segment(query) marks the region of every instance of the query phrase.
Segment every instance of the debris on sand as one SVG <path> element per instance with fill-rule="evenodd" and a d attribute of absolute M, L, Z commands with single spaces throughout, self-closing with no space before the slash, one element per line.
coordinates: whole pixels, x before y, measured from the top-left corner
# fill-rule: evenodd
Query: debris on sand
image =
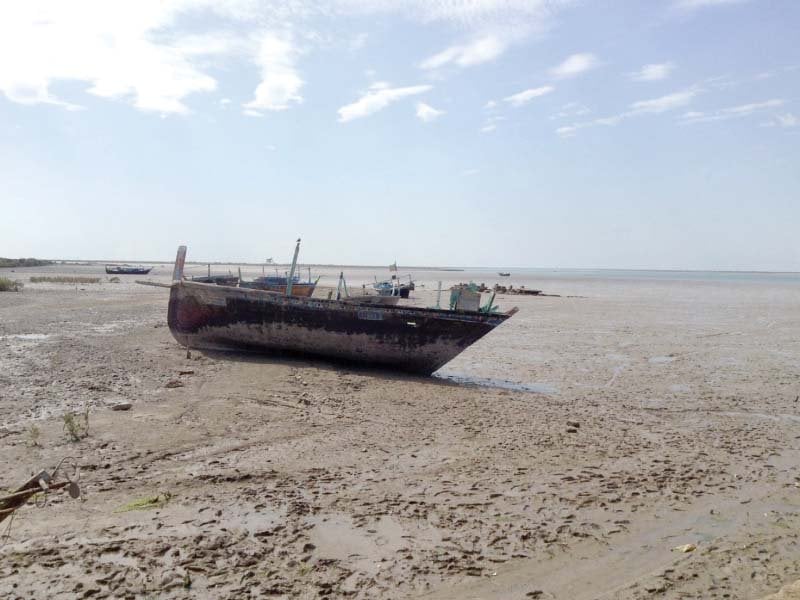
<path fill-rule="evenodd" d="M 24 484 L 9 494 L 0 497 L 0 522 L 11 516 L 31 499 L 42 493 L 46 498 L 47 494 L 58 489 L 67 488 L 71 498 L 79 498 L 81 494 L 79 484 L 80 472 L 74 459 L 66 458 L 61 460 L 52 473 L 42 470 L 31 478 Z M 71 467 L 71 473 L 66 474 L 66 469 L 61 467 L 66 464 Z M 37 506 L 44 506 L 45 502 L 37 502 Z"/>
<path fill-rule="evenodd" d="M 132 404 L 128 402 L 120 402 L 122 403 L 118 403 L 111 405 L 111 410 L 116 411 L 127 411 L 131 409 L 132 408 Z"/>
<path fill-rule="evenodd" d="M 166 505 L 172 497 L 172 494 L 168 492 L 161 492 L 156 495 L 135 500 L 115 510 L 114 513 L 120 513 L 141 510 L 147 510 L 155 508 L 160 508 Z"/>
<path fill-rule="evenodd" d="M 167 382 L 164 387 L 169 388 L 176 388 L 183 387 L 184 383 L 181 381 L 176 379 L 172 379 Z"/>

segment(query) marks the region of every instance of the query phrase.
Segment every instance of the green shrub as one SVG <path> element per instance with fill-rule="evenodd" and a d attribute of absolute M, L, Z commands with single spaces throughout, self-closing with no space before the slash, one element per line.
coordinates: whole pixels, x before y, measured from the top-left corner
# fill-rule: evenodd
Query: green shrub
<path fill-rule="evenodd" d="M 51 261 L 32 258 L 27 258 L 13 259 L 0 257 L 0 268 L 32 267 L 45 266 L 53 264 L 53 262 Z"/>
<path fill-rule="evenodd" d="M 63 429 L 72 442 L 77 442 L 88 436 L 89 430 L 89 409 L 87 405 L 82 416 L 77 413 L 68 412 L 63 415 L 64 424 Z"/>
<path fill-rule="evenodd" d="M 18 281 L 3 277 L 0 277 L 0 292 L 13 291 L 21 291 L 23 287 L 22 283 Z"/>
<path fill-rule="evenodd" d="M 99 277 L 79 277 L 57 276 L 37 276 L 35 277 L 30 277 L 29 280 L 32 283 L 56 283 L 79 284 L 93 284 L 101 282 Z"/>

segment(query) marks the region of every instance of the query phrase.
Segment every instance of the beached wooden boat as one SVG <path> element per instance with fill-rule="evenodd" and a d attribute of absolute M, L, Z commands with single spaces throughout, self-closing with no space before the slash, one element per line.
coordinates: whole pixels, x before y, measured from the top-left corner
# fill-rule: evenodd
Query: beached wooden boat
<path fill-rule="evenodd" d="M 148 274 L 152 269 L 152 267 L 146 267 L 127 265 L 109 265 L 111 264 L 105 266 L 105 272 L 108 274 L 120 275 L 137 274 L 137 275 Z"/>
<path fill-rule="evenodd" d="M 182 246 L 178 252 L 171 288 L 168 313 L 168 324 L 175 339 L 184 346 L 200 349 L 289 353 L 316 356 L 381 366 L 430 375 L 514 314 L 517 308 L 504 313 L 437 309 L 401 306 L 369 306 L 347 301 L 290 296 L 269 291 L 194 282 L 182 279 L 186 248 Z"/>

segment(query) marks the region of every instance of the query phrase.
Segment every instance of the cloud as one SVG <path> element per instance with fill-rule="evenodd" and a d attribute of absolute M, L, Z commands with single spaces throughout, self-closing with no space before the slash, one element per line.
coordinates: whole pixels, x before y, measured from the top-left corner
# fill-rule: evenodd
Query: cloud
<path fill-rule="evenodd" d="M 478 38 L 465 45 L 454 45 L 426 59 L 419 64 L 420 68 L 427 70 L 437 69 L 452 64 L 462 67 L 473 66 L 493 60 L 502 54 L 507 49 L 507 43 L 494 35 L 488 35 Z"/>
<path fill-rule="evenodd" d="M 707 122 L 720 121 L 746 117 L 762 112 L 769 109 L 781 107 L 785 104 L 785 100 L 781 99 L 772 99 L 766 101 L 741 105 L 720 109 L 710 112 L 693 112 L 684 114 L 681 118 L 683 123 L 688 124 Z"/>
<path fill-rule="evenodd" d="M 27 104 L 45 103 L 71 108 L 76 106 L 55 96 L 50 87 L 57 81 L 75 81 L 88 83 L 87 92 L 98 97 L 127 100 L 140 110 L 164 113 L 187 113 L 185 98 L 191 94 L 214 91 L 217 85 L 215 79 L 200 69 L 195 62 L 206 55 L 230 51 L 226 38 L 217 34 L 187 36 L 179 34 L 174 28 L 177 17 L 188 9 L 202 7 L 203 2 L 144 2 L 138 3 L 94 2 L 66 3 L 55 0 L 43 0 L 39 2 L 4 3 L 0 9 L 0 55 L 7 57 L 0 62 L 0 90 L 12 101 Z M 210 10 L 210 2 L 205 0 L 205 9 Z"/>
<path fill-rule="evenodd" d="M 787 128 L 791 128 L 800 126 L 800 118 L 791 113 L 788 113 L 780 115 L 776 115 L 776 119 L 777 123 L 780 127 Z"/>
<path fill-rule="evenodd" d="M 592 53 L 578 53 L 570 56 L 558 65 L 550 69 L 551 75 L 558 79 L 569 78 L 574 77 L 599 66 L 599 61 Z"/>
<path fill-rule="evenodd" d="M 360 14 L 380 12 L 400 12 L 406 16 L 425 23 L 440 22 L 474 30 L 517 26 L 521 23 L 536 29 L 543 29 L 559 10 L 575 3 L 575 0 L 390 0 L 339 0 L 333 3 L 335 10 Z"/>
<path fill-rule="evenodd" d="M 552 86 L 547 85 L 541 87 L 529 89 L 507 97 L 503 99 L 514 107 L 519 107 L 524 105 L 531 101 L 532 99 L 543 96 L 552 92 L 555 88 Z"/>
<path fill-rule="evenodd" d="M 429 85 L 422 85 L 394 88 L 389 87 L 386 83 L 382 82 L 372 86 L 369 91 L 353 103 L 343 106 L 338 110 L 339 122 L 348 122 L 355 119 L 368 116 L 382 110 L 392 103 L 403 98 L 424 93 L 433 88 Z"/>
<path fill-rule="evenodd" d="M 639 101 L 629 104 L 629 110 L 619 114 L 600 118 L 589 121 L 574 123 L 570 125 L 559 127 L 555 132 L 562 137 L 573 137 L 579 130 L 597 126 L 615 126 L 627 119 L 650 114 L 659 114 L 677 109 L 690 104 L 699 91 L 695 89 L 689 89 L 652 99 Z"/>
<path fill-rule="evenodd" d="M 79 110 L 78 101 L 54 91 L 56 82 L 79 82 L 66 88 L 72 96 L 82 83 L 86 94 L 127 102 L 139 109 L 164 114 L 189 114 L 188 98 L 216 90 L 219 85 L 213 73 L 233 62 L 255 62 L 260 71 L 260 82 L 245 110 L 253 112 L 284 109 L 302 101 L 303 80 L 297 69 L 298 48 L 288 30 L 305 45 L 319 45 L 322 38 L 313 28 L 335 19 L 384 13 L 410 19 L 422 24 L 440 23 L 460 29 L 468 41 L 441 52 L 433 62 L 466 68 L 499 57 L 510 44 L 546 27 L 554 15 L 577 0 L 324 0 L 143 0 L 139 2 L 35 0 L 0 3 L 0 73 L 0 90 L 9 100 L 26 104 L 44 104 Z M 356 51 L 369 40 L 360 33 L 343 41 L 346 47 Z"/>
<path fill-rule="evenodd" d="M 245 109 L 252 112 L 264 110 L 279 111 L 288 109 L 292 103 L 300 103 L 303 99 L 299 92 L 304 83 L 295 69 L 294 63 L 297 52 L 292 44 L 290 36 L 271 33 L 264 33 L 260 39 L 258 52 L 254 61 L 260 66 L 262 79 L 255 91 L 254 99 L 243 105 Z"/>
<path fill-rule="evenodd" d="M 576 102 L 571 102 L 562 106 L 558 112 L 550 116 L 551 120 L 563 118 L 578 117 L 591 113 L 590 109 L 584 105 Z"/>
<path fill-rule="evenodd" d="M 630 105 L 631 112 L 636 114 L 647 113 L 661 113 L 688 105 L 697 94 L 696 90 L 687 90 L 678 92 L 652 99 L 635 102 Z"/>
<path fill-rule="evenodd" d="M 630 79 L 634 81 L 638 81 L 642 82 L 663 80 L 669 77 L 671 73 L 675 68 L 674 64 L 670 62 L 665 63 L 651 64 L 645 65 L 637 71 L 629 74 Z"/>
<path fill-rule="evenodd" d="M 501 116 L 491 116 L 486 119 L 485 124 L 481 127 L 480 131 L 483 133 L 490 133 L 496 130 L 498 123 L 505 120 L 505 117 Z"/>
<path fill-rule="evenodd" d="M 422 121 L 427 123 L 436 120 L 446 112 L 442 110 L 438 110 L 427 104 L 421 102 L 416 105 L 416 116 Z"/>
<path fill-rule="evenodd" d="M 355 52 L 361 49 L 367 44 L 368 34 L 362 32 L 353 37 L 349 42 L 348 47 L 351 52 Z"/>
<path fill-rule="evenodd" d="M 687 11 L 691 11 L 703 8 L 715 6 L 729 5 L 743 3 L 750 0 L 675 0 L 673 6 L 678 9 Z"/>

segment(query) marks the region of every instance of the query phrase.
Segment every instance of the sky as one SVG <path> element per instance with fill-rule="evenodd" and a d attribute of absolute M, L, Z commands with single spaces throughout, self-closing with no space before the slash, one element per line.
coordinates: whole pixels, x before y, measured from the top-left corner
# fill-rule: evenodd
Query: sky
<path fill-rule="evenodd" d="M 30 0 L 0 3 L 0 256 L 115 260 L 171 260 L 179 243 L 189 245 L 189 261 L 290 261 L 295 239 L 302 237 L 302 263 L 579 268 L 800 270 L 800 3 L 795 0 L 122 0 Z"/>

